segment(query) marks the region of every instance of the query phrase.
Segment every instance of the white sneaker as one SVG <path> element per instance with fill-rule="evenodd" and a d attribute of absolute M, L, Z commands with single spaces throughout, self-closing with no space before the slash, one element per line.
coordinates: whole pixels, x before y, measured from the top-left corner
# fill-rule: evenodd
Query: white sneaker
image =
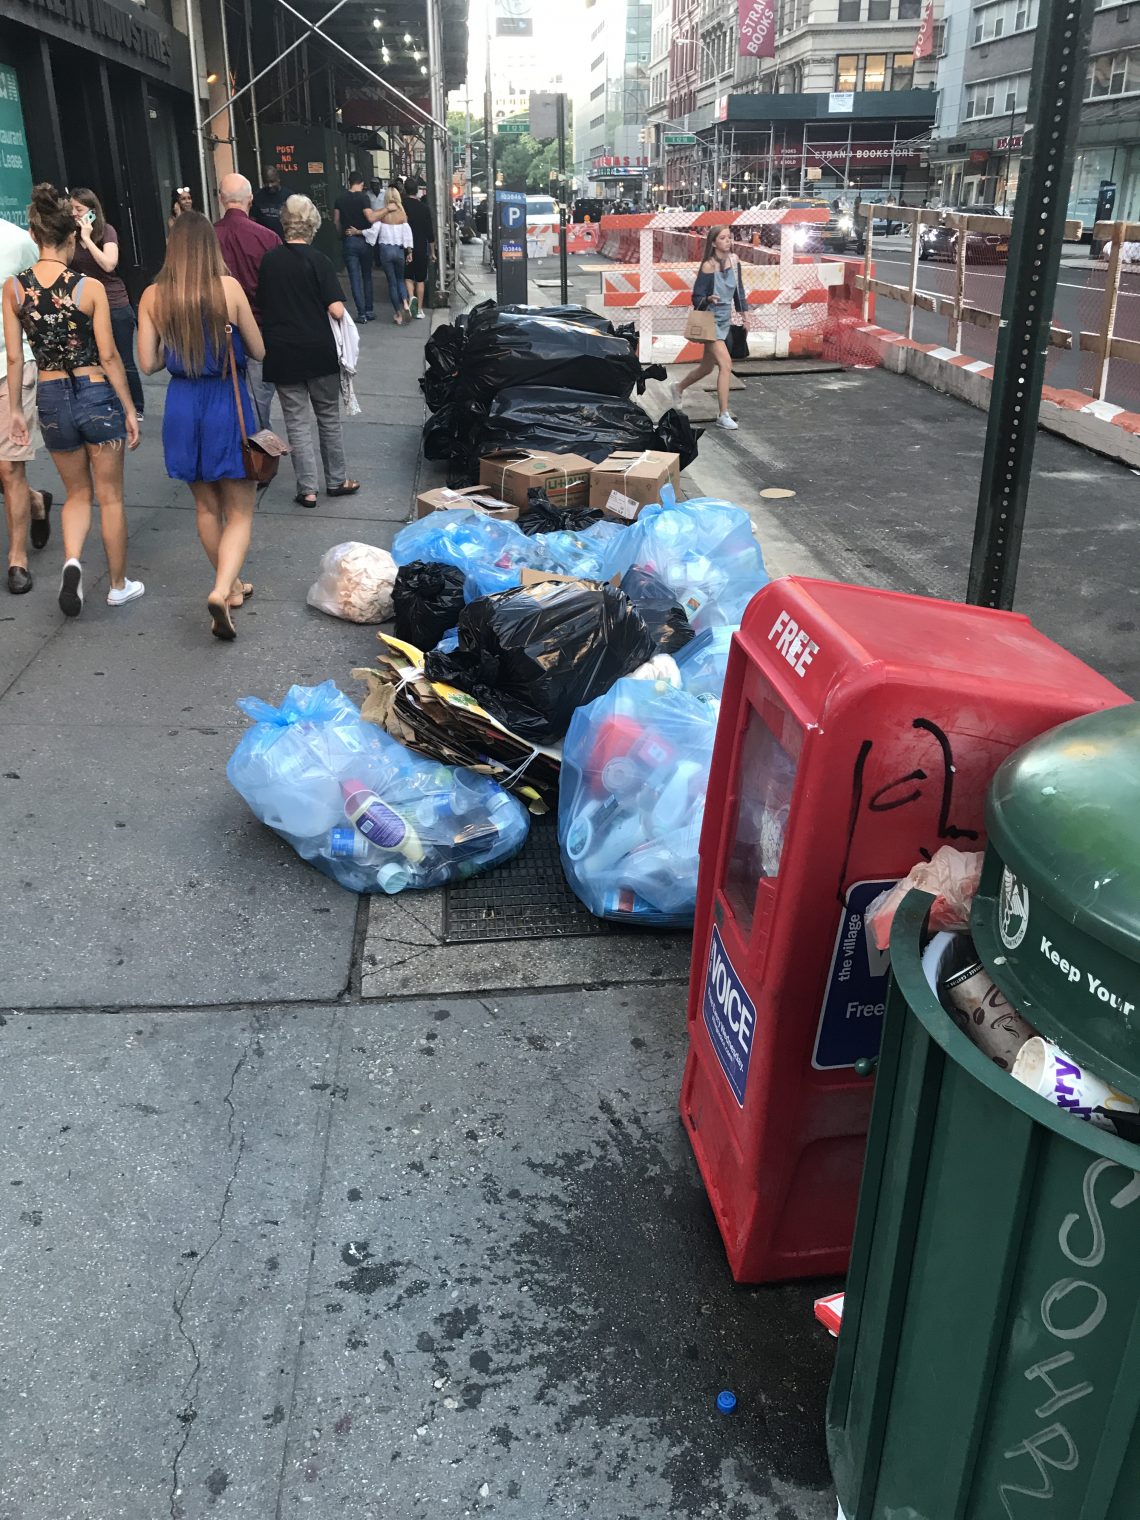
<path fill-rule="evenodd" d="M 670 396 L 675 407 L 683 408 L 684 398 L 678 384 L 675 382 L 670 384 Z"/>
<path fill-rule="evenodd" d="M 110 588 L 106 597 L 108 605 L 115 607 L 120 606 L 143 595 L 145 590 L 144 583 L 126 578 L 122 589 Z"/>
<path fill-rule="evenodd" d="M 425 315 L 422 311 L 416 312 L 415 320 L 426 320 Z"/>
<path fill-rule="evenodd" d="M 64 563 L 58 597 L 58 604 L 67 617 L 77 617 L 83 608 L 84 596 L 82 582 L 82 567 L 78 559 L 70 558 Z"/>
<path fill-rule="evenodd" d="M 727 430 L 738 430 L 738 424 L 727 411 L 720 414 L 716 420 L 716 425 L 721 428 Z"/>

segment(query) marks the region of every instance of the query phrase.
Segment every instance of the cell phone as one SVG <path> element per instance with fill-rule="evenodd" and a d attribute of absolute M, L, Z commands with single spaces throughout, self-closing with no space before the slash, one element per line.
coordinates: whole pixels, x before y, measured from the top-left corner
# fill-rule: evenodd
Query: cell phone
<path fill-rule="evenodd" d="M 95 211 L 89 208 L 85 213 L 83 220 L 89 226 L 93 225 L 95 220 Z"/>

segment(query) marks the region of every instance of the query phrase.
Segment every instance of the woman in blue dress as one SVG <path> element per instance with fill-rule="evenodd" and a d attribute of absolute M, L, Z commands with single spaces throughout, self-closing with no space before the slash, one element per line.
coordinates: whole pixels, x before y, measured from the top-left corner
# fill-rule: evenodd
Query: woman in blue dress
<path fill-rule="evenodd" d="M 265 347 L 242 286 L 227 274 L 214 226 L 199 212 L 184 211 L 172 226 L 163 267 L 140 301 L 138 335 L 140 366 L 149 374 L 165 366 L 170 374 L 163 421 L 163 443 L 168 476 L 186 481 L 195 500 L 199 537 L 216 575 L 207 603 L 213 635 L 229 641 L 237 636 L 232 614 L 254 591 L 240 576 L 250 543 L 256 485 L 245 477 L 238 412 L 227 352 L 232 344 L 247 435 L 254 435 L 259 427 L 244 375 L 246 356 L 262 360 Z"/>
<path fill-rule="evenodd" d="M 683 406 L 683 394 L 688 387 L 716 370 L 718 406 L 717 427 L 736 431 L 738 424 L 728 411 L 732 364 L 727 342 L 734 306 L 741 314 L 747 310 L 739 258 L 732 252 L 732 232 L 727 225 L 708 229 L 699 271 L 692 291 L 692 304 L 695 308 L 713 311 L 716 328 L 716 339 L 705 343 L 703 357 L 687 378 L 670 386 L 674 405 Z"/>

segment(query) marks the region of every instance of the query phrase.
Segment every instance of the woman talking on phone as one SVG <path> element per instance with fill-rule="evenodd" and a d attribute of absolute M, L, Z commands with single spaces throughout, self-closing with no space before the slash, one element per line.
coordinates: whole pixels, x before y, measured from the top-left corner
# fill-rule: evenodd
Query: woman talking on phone
<path fill-rule="evenodd" d="M 692 292 L 692 306 L 698 309 L 711 311 L 715 320 L 716 339 L 706 342 L 702 359 L 684 380 L 671 386 L 673 403 L 681 407 L 684 390 L 716 369 L 719 413 L 716 422 L 720 428 L 736 430 L 738 425 L 729 412 L 729 393 L 732 363 L 727 344 L 733 308 L 743 313 L 746 307 L 740 263 L 732 251 L 732 233 L 728 225 L 708 229 L 699 271 Z"/>
<path fill-rule="evenodd" d="M 144 413 L 144 398 L 141 380 L 135 362 L 134 345 L 137 320 L 126 286 L 118 271 L 120 256 L 119 240 L 115 228 L 105 221 L 100 200 L 88 187 L 71 190 L 71 204 L 79 226 L 78 244 L 70 266 L 75 272 L 98 280 L 106 292 L 115 344 L 123 363 L 130 393 L 140 424 Z"/>
<path fill-rule="evenodd" d="M 110 578 L 106 601 L 115 608 L 143 594 L 144 585 L 126 577 L 127 527 L 123 501 L 124 450 L 138 447 L 138 421 L 113 336 L 107 297 L 102 285 L 69 269 L 79 233 L 71 202 L 48 183 L 35 185 L 27 225 L 40 254 L 35 264 L 3 283 L 3 309 L 12 441 L 17 447 L 28 443 L 29 425 L 23 411 L 21 387 L 22 337 L 26 336 L 38 370 L 38 411 L 41 433 L 67 491 L 61 515 L 65 557 L 58 599 L 65 616 L 78 617 L 84 601 L 81 555 L 91 525 L 93 501 L 98 499 L 102 537 Z"/>

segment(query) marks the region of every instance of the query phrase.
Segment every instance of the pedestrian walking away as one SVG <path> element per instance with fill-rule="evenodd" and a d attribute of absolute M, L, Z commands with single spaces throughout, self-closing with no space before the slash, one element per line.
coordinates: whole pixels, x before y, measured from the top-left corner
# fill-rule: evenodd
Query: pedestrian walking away
<path fill-rule="evenodd" d="M 115 346 L 106 293 L 101 284 L 69 269 L 78 239 L 78 225 L 70 200 L 47 182 L 34 187 L 28 226 L 40 257 L 31 266 L 4 282 L 3 315 L 7 360 L 11 443 L 20 449 L 30 443 L 30 421 L 25 414 L 22 390 L 21 331 L 27 338 L 39 373 L 37 398 L 40 429 L 66 490 L 60 517 L 65 555 L 58 602 L 66 616 L 78 616 L 84 601 L 82 555 L 96 498 L 99 503 L 101 533 L 110 576 L 107 604 L 116 607 L 144 594 L 143 583 L 126 576 L 128 537 L 123 497 L 124 445 L 133 450 L 139 442 L 138 424 L 122 361 Z"/>
<path fill-rule="evenodd" d="M 340 411 L 340 360 L 331 322 L 342 322 L 345 312 L 339 281 L 332 263 L 323 253 L 309 246 L 321 223 L 320 213 L 309 197 L 290 195 L 281 216 L 286 243 L 264 255 L 257 292 L 265 342 L 264 379 L 275 384 L 282 407 L 296 481 L 296 503 L 309 509 L 317 505 L 318 480 L 311 425 L 315 414 L 327 495 L 334 497 L 353 495 L 361 488 L 359 482 L 347 477 Z"/>
<path fill-rule="evenodd" d="M 139 360 L 148 374 L 165 366 L 170 374 L 163 424 L 163 443 L 168 476 L 187 482 L 195 503 L 198 535 L 215 574 L 207 602 L 212 633 L 228 641 L 237 636 L 232 612 L 253 594 L 253 586 L 241 578 L 249 547 L 255 501 L 255 482 L 246 478 L 238 397 L 247 432 L 258 432 L 253 404 L 243 376 L 248 356 L 260 360 L 264 353 L 263 340 L 240 282 L 226 272 L 217 235 L 206 217 L 198 213 L 184 213 L 171 233 L 164 265 L 140 302 Z M 238 372 L 237 399 L 228 363 L 231 346 Z"/>
<path fill-rule="evenodd" d="M 413 242 L 412 259 L 405 272 L 411 316 L 422 321 L 426 283 L 429 266 L 436 259 L 436 236 L 433 218 L 426 196 L 426 186 L 422 180 L 410 178 L 405 185 L 405 209 L 412 232 Z"/>
<path fill-rule="evenodd" d="M 119 272 L 120 250 L 117 232 L 105 219 L 99 198 L 90 188 L 78 188 L 71 191 L 72 208 L 79 224 L 79 241 L 70 267 L 78 273 L 99 280 L 107 295 L 115 344 L 124 365 L 129 390 L 140 424 L 144 416 L 144 392 L 135 359 L 137 316 L 125 284 Z"/>
<path fill-rule="evenodd" d="M 743 281 L 739 260 L 732 251 L 732 232 L 728 226 L 711 227 L 707 233 L 699 270 L 692 292 L 692 305 L 699 310 L 711 310 L 715 318 L 716 339 L 705 344 L 703 357 L 686 378 L 671 387 L 672 399 L 677 406 L 682 406 L 685 389 L 715 370 L 717 375 L 718 418 L 717 426 L 734 431 L 738 425 L 729 412 L 729 392 L 731 377 L 731 359 L 727 344 L 733 309 L 743 313 L 746 309 Z"/>
<path fill-rule="evenodd" d="M 0 326 L 0 356 L 4 356 L 0 384 L 0 486 L 3 490 L 8 541 L 7 587 L 10 593 L 18 595 L 31 591 L 34 580 L 28 564 L 29 526 L 32 546 L 38 550 L 46 544 L 50 535 L 51 494 L 32 490 L 27 481 L 27 464 L 35 458 L 36 431 L 36 369 L 30 348 L 22 337 L 17 350 L 21 358 L 11 365 L 21 397 L 21 408 L 29 424 L 29 442 L 18 446 L 11 441 L 7 358 L 3 330 Z M 38 250 L 27 232 L 13 223 L 0 218 L 0 284 L 37 260 Z"/>
<path fill-rule="evenodd" d="M 348 188 L 339 195 L 334 206 L 334 222 L 342 239 L 342 253 L 359 323 L 374 320 L 373 276 L 373 252 L 364 234 L 376 217 L 364 188 L 364 178 L 359 172 L 349 174 Z"/>
<path fill-rule="evenodd" d="M 377 255 L 385 274 L 396 325 L 412 320 L 408 295 L 405 285 L 406 270 L 413 253 L 413 235 L 400 193 L 394 186 L 390 186 L 386 194 L 384 211 L 380 213 L 375 229 Z"/>
<path fill-rule="evenodd" d="M 264 168 L 263 183 L 253 197 L 251 212 L 252 219 L 260 225 L 275 233 L 281 240 L 281 211 L 287 198 L 288 192 L 284 190 L 281 184 L 279 171 L 273 164 Z"/>
<path fill-rule="evenodd" d="M 260 327 L 260 313 L 257 303 L 257 287 L 262 259 L 267 252 L 281 244 L 279 233 L 252 220 L 253 191 L 248 179 L 234 172 L 223 177 L 219 186 L 219 200 L 223 215 L 214 225 L 228 273 L 237 280 L 250 304 L 255 321 Z M 274 388 L 263 377 L 261 360 L 247 351 L 246 373 L 260 428 L 269 428 Z"/>

